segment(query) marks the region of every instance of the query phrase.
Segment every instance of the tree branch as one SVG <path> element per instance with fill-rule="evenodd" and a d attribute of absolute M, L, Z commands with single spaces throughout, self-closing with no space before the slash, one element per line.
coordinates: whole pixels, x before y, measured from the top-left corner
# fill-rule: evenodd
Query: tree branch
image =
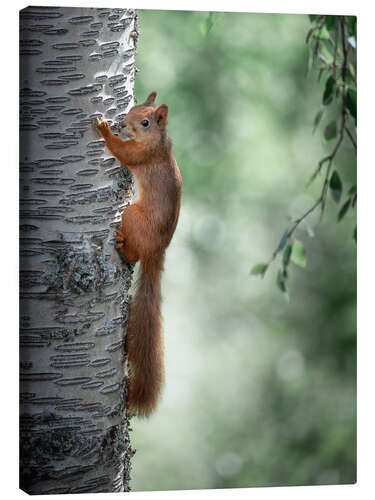
<path fill-rule="evenodd" d="M 348 85 L 346 81 L 347 76 L 356 81 L 348 61 L 348 51 L 349 47 L 346 37 L 345 16 L 336 16 L 334 38 L 330 38 L 334 53 L 332 63 L 322 54 L 320 48 L 323 43 L 316 31 L 325 24 L 325 16 L 319 24 L 312 27 L 309 31 L 306 39 L 313 51 L 313 58 L 317 61 L 323 61 L 316 67 L 321 71 L 328 70 L 334 82 L 333 90 L 328 97 L 334 93 L 339 103 L 340 115 L 340 121 L 338 133 L 334 132 L 337 139 L 332 151 L 326 156 L 320 160 L 309 182 L 313 181 L 323 168 L 326 168 L 320 195 L 307 211 L 294 220 L 284 233 L 278 245 L 267 263 L 263 265 L 263 270 L 253 274 L 265 274 L 269 266 L 283 250 L 297 229 L 304 220 L 319 207 L 321 208 L 320 222 L 324 216 L 329 186 L 332 178 L 331 174 L 334 161 L 346 134 L 356 151 L 357 146 L 355 137 L 347 125 L 348 114 L 347 105 L 347 93 Z M 280 288 L 285 292 L 285 281 L 287 277 L 287 268 L 289 263 L 291 247 L 289 242 L 289 248 L 283 258 L 282 269 L 279 274 L 283 283 L 278 283 Z M 356 197 L 353 197 L 352 206 L 354 206 Z M 331 99 L 323 104 L 328 105 Z"/>

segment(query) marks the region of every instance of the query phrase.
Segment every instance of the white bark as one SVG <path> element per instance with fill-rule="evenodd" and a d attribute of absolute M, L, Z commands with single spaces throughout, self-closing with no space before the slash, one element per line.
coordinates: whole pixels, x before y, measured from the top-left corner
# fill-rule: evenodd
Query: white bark
<path fill-rule="evenodd" d="M 134 59 L 137 36 L 136 12 L 130 9 L 108 9 L 29 7 L 20 12 L 21 72 L 20 76 L 21 138 L 20 166 L 21 310 L 20 328 L 21 360 L 20 470 L 22 489 L 33 494 L 128 491 L 131 450 L 128 437 L 128 423 L 124 415 L 126 400 L 126 375 L 124 371 L 124 330 L 126 326 L 131 269 L 122 262 L 114 247 L 114 235 L 121 211 L 129 200 L 133 189 L 130 174 L 105 150 L 104 143 L 92 125 L 95 116 L 103 116 L 116 127 L 123 114 L 133 105 Z"/>

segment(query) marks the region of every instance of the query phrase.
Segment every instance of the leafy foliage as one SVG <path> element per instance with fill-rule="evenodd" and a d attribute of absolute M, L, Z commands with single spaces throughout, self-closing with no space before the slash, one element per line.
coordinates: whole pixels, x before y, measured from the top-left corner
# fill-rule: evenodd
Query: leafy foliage
<path fill-rule="evenodd" d="M 306 267 L 306 253 L 305 248 L 302 242 L 295 240 L 292 247 L 291 258 L 292 261 L 297 265 L 301 267 Z"/>
<path fill-rule="evenodd" d="M 309 15 L 311 26 L 305 38 L 309 48 L 309 69 L 313 68 L 318 71 L 318 81 L 324 75 L 326 79 L 322 99 L 322 103 L 315 116 L 313 124 L 313 133 L 319 127 L 325 114 L 330 114 L 329 120 L 323 127 L 323 141 L 328 145 L 336 141 L 330 153 L 319 161 L 315 170 L 306 184 L 307 189 L 323 171 L 324 173 L 320 196 L 310 208 L 293 222 L 290 228 L 286 229 L 277 247 L 273 253 L 268 263 L 264 264 L 261 273 L 252 272 L 260 265 L 255 265 L 251 273 L 255 275 L 259 274 L 263 277 L 270 265 L 286 246 L 282 258 L 281 267 L 277 274 L 277 285 L 282 292 L 286 293 L 287 289 L 288 268 L 290 260 L 301 267 L 306 267 L 306 251 L 303 244 L 293 236 L 301 222 L 320 206 L 322 220 L 324 214 L 328 191 L 337 204 L 341 203 L 344 186 L 340 170 L 340 165 L 337 159 L 337 153 L 345 140 L 356 150 L 357 100 L 356 67 L 356 16 Z M 356 185 L 352 185 L 348 191 L 345 199 L 339 209 L 337 220 L 339 221 L 346 215 L 350 208 L 354 209 L 356 205 Z M 356 244 L 357 238 L 357 231 L 355 227 L 353 237 Z M 332 171 L 334 162 L 337 170 Z"/>
<path fill-rule="evenodd" d="M 250 273 L 253 275 L 260 275 L 263 277 L 267 269 L 267 264 L 262 263 L 258 263 L 260 264 L 257 264 L 252 268 Z"/>

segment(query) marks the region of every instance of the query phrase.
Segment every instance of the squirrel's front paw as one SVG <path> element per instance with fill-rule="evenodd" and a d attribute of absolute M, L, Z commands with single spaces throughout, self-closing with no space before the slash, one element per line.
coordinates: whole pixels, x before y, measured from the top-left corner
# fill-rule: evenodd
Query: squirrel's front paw
<path fill-rule="evenodd" d="M 102 135 L 107 134 L 110 128 L 108 122 L 106 121 L 102 118 L 96 118 L 95 123 L 94 123 L 96 128 L 99 132 Z"/>

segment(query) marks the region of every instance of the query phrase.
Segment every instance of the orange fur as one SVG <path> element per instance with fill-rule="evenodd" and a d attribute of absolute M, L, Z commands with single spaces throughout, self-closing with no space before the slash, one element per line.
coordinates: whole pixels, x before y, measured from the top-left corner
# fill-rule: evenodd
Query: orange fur
<path fill-rule="evenodd" d="M 166 129 L 168 108 L 165 104 L 155 108 L 154 101 L 157 93 L 152 92 L 144 103 L 131 109 L 122 123 L 129 140 L 124 141 L 112 134 L 108 124 L 103 120 L 97 120 L 96 127 L 104 139 L 108 148 L 119 161 L 128 167 L 137 178 L 139 190 L 137 202 L 125 209 L 122 215 L 122 221 L 117 236 L 117 247 L 124 258 L 131 263 L 141 260 L 141 272 L 139 285 L 134 299 L 131 304 L 127 336 L 127 350 L 130 363 L 130 383 L 128 397 L 128 410 L 140 416 L 149 416 L 156 406 L 164 381 L 163 362 L 162 331 L 160 305 L 161 300 L 160 283 L 165 251 L 174 233 L 179 215 L 181 192 L 181 176 L 175 159 L 171 150 L 171 142 Z"/>

